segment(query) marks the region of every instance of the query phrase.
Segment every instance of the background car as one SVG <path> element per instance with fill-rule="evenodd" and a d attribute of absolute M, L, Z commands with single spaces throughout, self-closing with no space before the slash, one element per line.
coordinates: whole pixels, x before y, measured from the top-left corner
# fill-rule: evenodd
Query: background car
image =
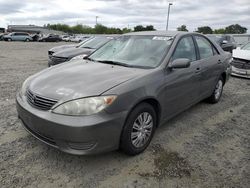
<path fill-rule="evenodd" d="M 61 40 L 67 42 L 70 41 L 70 36 L 65 35 L 61 37 L 63 39 Z"/>
<path fill-rule="evenodd" d="M 49 50 L 48 51 L 48 55 L 50 59 L 50 56 L 57 52 L 61 51 L 65 49 L 72 48 L 76 48 L 80 46 L 86 42 L 91 38 L 93 37 L 88 37 L 90 38 L 85 38 L 85 40 L 84 40 L 78 44 L 74 44 L 64 45 L 54 47 Z"/>
<path fill-rule="evenodd" d="M 50 56 L 49 57 L 48 66 L 50 66 L 58 64 L 75 59 L 82 59 L 86 56 L 90 54 L 105 44 L 109 41 L 113 39 L 115 37 L 107 36 L 96 36 L 83 43 L 83 44 L 78 46 L 74 48 L 70 48 L 62 50 L 59 51 Z"/>
<path fill-rule="evenodd" d="M 232 75 L 246 78 L 250 78 L 250 42 L 249 42 L 244 45 L 244 46 L 236 48 L 238 49 L 233 50 L 233 60 L 231 64 L 232 64 Z"/>
<path fill-rule="evenodd" d="M 78 42 L 76 43 L 84 41 L 88 38 L 90 37 L 88 36 L 76 36 L 74 37 L 73 37 L 69 40 L 72 42 Z"/>
<path fill-rule="evenodd" d="M 0 34 L 0 41 L 4 40 L 4 34 Z"/>
<path fill-rule="evenodd" d="M 61 37 L 58 35 L 48 35 L 48 36 L 40 38 L 39 41 L 40 42 L 58 42 L 62 41 Z"/>
<path fill-rule="evenodd" d="M 14 32 L 12 33 L 8 33 L 10 34 L 6 35 L 3 37 L 5 41 L 28 41 L 26 42 L 30 41 L 33 41 L 32 37 L 27 33 L 23 32 Z"/>
<path fill-rule="evenodd" d="M 197 103 L 205 99 L 211 103 L 218 103 L 222 95 L 223 88 L 229 77 L 229 62 L 231 58 L 231 54 L 223 51 L 220 46 L 216 45 L 203 35 L 195 33 L 179 32 L 146 32 L 130 33 L 110 41 L 101 47 L 85 59 L 46 69 L 28 78 L 24 83 L 17 97 L 17 106 L 18 116 L 22 121 L 25 128 L 36 138 L 62 151 L 74 154 L 92 154 L 110 151 L 120 148 L 127 154 L 134 155 L 141 153 L 148 147 L 156 129 L 161 126 L 168 120 Z"/>
<path fill-rule="evenodd" d="M 228 35 L 226 34 L 224 35 L 207 35 L 208 37 L 209 38 L 220 45 L 224 51 L 226 51 L 232 53 L 233 49 L 236 49 L 236 43 L 232 35 Z"/>

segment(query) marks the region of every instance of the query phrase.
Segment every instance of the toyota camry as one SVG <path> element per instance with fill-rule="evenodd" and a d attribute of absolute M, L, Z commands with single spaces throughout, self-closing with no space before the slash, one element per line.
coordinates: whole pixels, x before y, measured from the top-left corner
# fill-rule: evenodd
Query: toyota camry
<path fill-rule="evenodd" d="M 147 32 L 129 33 L 110 41 L 83 60 L 77 60 L 55 66 L 44 70 L 28 78 L 23 84 L 17 95 L 17 108 L 18 114 L 26 130 L 39 140 L 62 151 L 73 154 L 92 154 L 119 149 L 123 150 L 126 154 L 135 155 L 144 151 L 150 143 L 156 129 L 165 124 L 166 121 L 195 104 L 203 100 L 213 103 L 219 102 L 223 91 L 223 87 L 227 81 L 231 70 L 230 63 L 232 59 L 230 54 L 224 51 L 215 43 L 202 34 L 183 32 L 168 32 L 155 31 Z"/>

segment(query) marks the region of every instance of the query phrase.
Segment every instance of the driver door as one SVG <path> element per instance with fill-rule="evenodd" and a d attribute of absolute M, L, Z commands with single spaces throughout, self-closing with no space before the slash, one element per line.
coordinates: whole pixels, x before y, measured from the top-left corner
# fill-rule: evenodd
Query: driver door
<path fill-rule="evenodd" d="M 193 37 L 191 36 L 186 36 L 180 39 L 172 56 L 170 62 L 171 64 L 175 60 L 181 58 L 185 58 L 190 59 L 191 63 L 190 67 L 186 68 L 171 69 L 167 69 L 165 77 L 165 93 L 164 97 L 165 105 L 164 104 L 165 119 L 169 119 L 176 114 L 186 109 L 193 104 L 199 101 L 200 77 L 200 69 L 201 63 L 198 59 Z"/>

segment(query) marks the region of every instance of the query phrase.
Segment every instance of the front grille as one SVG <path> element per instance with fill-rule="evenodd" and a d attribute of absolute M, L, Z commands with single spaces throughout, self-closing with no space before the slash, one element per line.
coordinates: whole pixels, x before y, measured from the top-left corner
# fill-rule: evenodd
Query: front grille
<path fill-rule="evenodd" d="M 245 60 L 236 58 L 234 58 L 232 64 L 232 66 L 236 67 L 234 68 L 243 69 L 250 69 L 250 61 L 249 60 Z"/>
<path fill-rule="evenodd" d="M 69 60 L 68 58 L 63 57 L 51 56 L 50 60 L 51 59 L 55 64 L 56 62 L 56 64 L 65 62 Z"/>
<path fill-rule="evenodd" d="M 41 110 L 49 110 L 59 101 L 57 100 L 44 97 L 41 96 L 34 93 L 28 89 L 26 93 L 27 95 L 27 100 L 30 105 Z"/>

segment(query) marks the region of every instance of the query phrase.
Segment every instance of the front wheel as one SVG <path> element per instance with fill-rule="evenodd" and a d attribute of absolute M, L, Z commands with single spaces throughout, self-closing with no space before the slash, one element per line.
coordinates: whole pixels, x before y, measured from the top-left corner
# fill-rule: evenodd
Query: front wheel
<path fill-rule="evenodd" d="M 222 95 L 223 89 L 224 81 L 222 77 L 221 76 L 216 84 L 215 88 L 212 95 L 207 99 L 208 102 L 213 104 L 219 102 L 220 99 Z"/>
<path fill-rule="evenodd" d="M 28 42 L 31 40 L 27 38 L 25 41 Z"/>
<path fill-rule="evenodd" d="M 156 118 L 157 116 L 155 111 L 153 107 L 150 105 L 146 103 L 141 103 L 130 113 L 128 117 L 122 132 L 121 139 L 120 147 L 126 154 L 130 155 L 134 155 L 138 154 L 142 152 L 147 148 L 150 143 L 154 133 L 156 126 Z"/>

